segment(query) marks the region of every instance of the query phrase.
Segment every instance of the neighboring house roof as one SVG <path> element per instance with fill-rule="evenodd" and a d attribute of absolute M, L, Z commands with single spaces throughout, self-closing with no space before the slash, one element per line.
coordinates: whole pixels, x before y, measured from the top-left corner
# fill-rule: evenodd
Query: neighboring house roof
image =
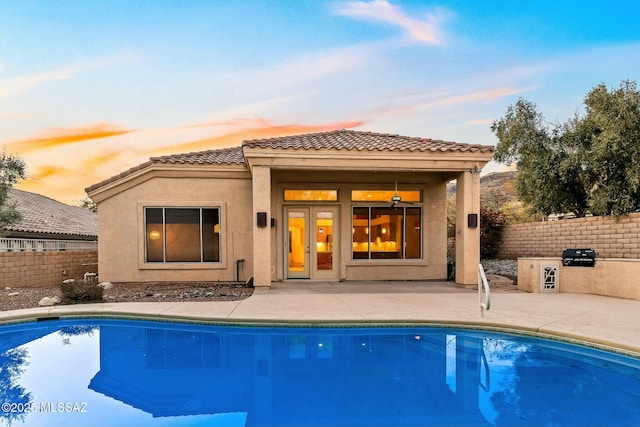
<path fill-rule="evenodd" d="M 8 201 L 15 204 L 22 217 L 20 222 L 6 226 L 0 226 L 1 230 L 7 233 L 9 237 L 52 238 L 91 240 L 97 240 L 97 214 L 79 206 L 71 206 L 41 195 L 20 190 L 10 187 Z"/>
<path fill-rule="evenodd" d="M 235 165 L 246 166 L 247 162 L 243 152 L 243 148 L 303 150 L 386 151 L 429 152 L 469 152 L 492 153 L 495 147 L 489 145 L 468 144 L 424 138 L 403 136 L 392 134 L 357 131 L 341 129 L 332 131 L 244 141 L 240 147 L 236 147 L 156 157 L 151 157 L 149 161 L 128 170 L 120 174 L 93 185 L 85 189 L 88 194 L 106 185 L 153 165 L 162 164 L 186 164 Z"/>

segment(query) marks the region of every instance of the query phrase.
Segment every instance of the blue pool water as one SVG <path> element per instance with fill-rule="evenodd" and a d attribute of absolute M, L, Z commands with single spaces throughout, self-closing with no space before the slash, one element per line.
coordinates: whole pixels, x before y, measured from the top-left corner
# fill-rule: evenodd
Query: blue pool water
<path fill-rule="evenodd" d="M 429 425 L 564 426 L 640 426 L 640 359 L 552 341 L 482 331 L 418 327 L 361 328 L 241 327 L 121 320 L 91 320 L 39 321 L 0 327 L 0 391 L 2 408 L 0 425 L 31 426 L 75 425 L 80 426 L 169 426 L 190 425 L 219 426 L 421 426 Z"/>

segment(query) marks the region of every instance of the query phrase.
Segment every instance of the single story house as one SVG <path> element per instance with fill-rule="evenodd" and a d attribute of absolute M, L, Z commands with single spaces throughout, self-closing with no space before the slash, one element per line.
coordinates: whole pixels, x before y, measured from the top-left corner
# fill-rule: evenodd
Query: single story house
<path fill-rule="evenodd" d="M 97 214 L 79 206 L 71 206 L 42 195 L 13 188 L 9 188 L 8 197 L 8 204 L 13 205 L 22 217 L 18 222 L 11 224 L 0 224 L 0 252 L 4 251 L 47 250 L 74 246 L 82 247 L 85 242 L 88 248 L 94 246 L 98 236 Z"/>
<path fill-rule="evenodd" d="M 237 147 L 157 157 L 118 175 L 87 188 L 87 194 L 98 206 L 99 268 L 101 279 L 116 282 L 174 281 L 232 281 L 252 278 L 255 287 L 269 287 L 272 281 L 298 279 L 321 280 L 444 280 L 447 276 L 447 238 L 446 183 L 457 179 L 456 282 L 462 285 L 476 285 L 479 259 L 479 172 L 493 156 L 494 147 L 352 130 L 335 131 L 245 141 Z"/>

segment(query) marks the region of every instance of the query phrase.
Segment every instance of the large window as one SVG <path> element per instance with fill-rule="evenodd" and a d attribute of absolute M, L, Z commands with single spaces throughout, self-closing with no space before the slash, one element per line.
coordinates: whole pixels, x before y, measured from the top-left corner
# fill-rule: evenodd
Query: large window
<path fill-rule="evenodd" d="M 421 207 L 353 207 L 353 224 L 352 255 L 353 259 L 421 259 Z"/>
<path fill-rule="evenodd" d="M 145 262 L 220 262 L 220 213 L 219 208 L 155 208 L 145 208 L 146 253 Z"/>

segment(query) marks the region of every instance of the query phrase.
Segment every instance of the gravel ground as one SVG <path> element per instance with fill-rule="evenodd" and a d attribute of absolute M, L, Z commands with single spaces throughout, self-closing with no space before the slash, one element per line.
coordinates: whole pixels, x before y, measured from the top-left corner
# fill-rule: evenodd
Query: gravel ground
<path fill-rule="evenodd" d="M 155 302 L 162 301 L 166 302 L 179 301 L 228 301 L 245 299 L 253 293 L 253 288 L 248 288 L 244 284 L 228 283 L 216 283 L 115 283 L 112 288 L 104 291 L 103 302 Z M 0 291 L 0 311 L 12 310 L 37 307 L 42 298 L 57 296 L 61 298 L 62 294 L 58 286 L 47 287 L 29 288 L 24 287 L 6 288 Z M 63 304 L 73 303 L 62 301 Z"/>
<path fill-rule="evenodd" d="M 517 260 L 482 260 L 481 263 L 482 264 L 486 274 L 492 274 L 504 276 L 513 279 L 517 279 Z"/>
<path fill-rule="evenodd" d="M 111 289 L 105 290 L 102 302 L 154 302 L 163 301 L 167 302 L 178 301 L 222 301 L 241 300 L 250 296 L 253 292 L 253 288 L 248 288 L 243 284 L 215 282 L 211 283 L 115 283 Z M 6 288 L 0 291 L 0 311 L 12 310 L 37 307 L 43 297 L 63 296 L 58 286 L 47 287 L 29 288 L 24 287 Z M 507 277 L 515 281 L 517 277 L 517 260 L 483 260 L 482 264 L 487 274 L 493 274 Z M 62 301 L 63 304 L 73 303 Z"/>

